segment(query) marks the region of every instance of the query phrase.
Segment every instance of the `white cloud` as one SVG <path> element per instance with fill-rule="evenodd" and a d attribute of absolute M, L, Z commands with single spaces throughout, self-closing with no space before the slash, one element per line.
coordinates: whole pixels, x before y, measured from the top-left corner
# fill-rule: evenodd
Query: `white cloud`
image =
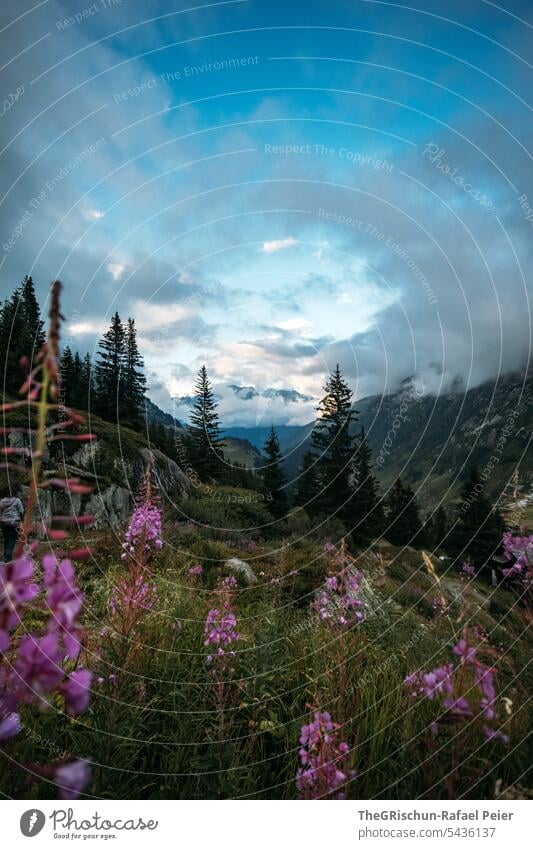
<path fill-rule="evenodd" d="M 117 282 L 121 279 L 126 269 L 125 264 L 121 263 L 109 263 L 107 266 L 107 270 L 111 275 L 114 281 Z"/>
<path fill-rule="evenodd" d="M 279 323 L 277 326 L 283 330 L 294 331 L 302 333 L 308 332 L 314 330 L 314 324 L 306 319 L 300 317 L 292 319 Z"/>
<path fill-rule="evenodd" d="M 261 249 L 262 253 L 273 253 L 293 246 L 297 244 L 297 240 L 290 236 L 286 238 L 279 240 L 265 241 Z"/>

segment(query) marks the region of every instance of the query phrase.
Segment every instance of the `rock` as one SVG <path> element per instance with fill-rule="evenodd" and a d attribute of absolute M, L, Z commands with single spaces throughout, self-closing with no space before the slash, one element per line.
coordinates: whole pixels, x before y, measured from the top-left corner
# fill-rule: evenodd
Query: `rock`
<path fill-rule="evenodd" d="M 152 463 L 156 480 L 161 489 L 163 494 L 177 494 L 181 496 L 185 496 L 189 494 L 192 488 L 191 481 L 174 461 L 158 450 L 156 449 L 140 448 L 139 453 L 144 471 L 149 463 Z"/>
<path fill-rule="evenodd" d="M 246 562 L 237 558 L 230 558 L 225 562 L 225 566 L 233 571 L 236 575 L 242 575 L 248 585 L 255 584 L 258 580 L 250 565 Z"/>
<path fill-rule="evenodd" d="M 83 509 L 84 514 L 89 514 L 94 515 L 95 519 L 92 527 L 96 529 L 104 527 L 117 527 L 124 524 L 130 516 L 133 504 L 133 500 L 130 491 L 122 487 L 113 484 L 105 489 L 92 495 L 87 501 Z"/>

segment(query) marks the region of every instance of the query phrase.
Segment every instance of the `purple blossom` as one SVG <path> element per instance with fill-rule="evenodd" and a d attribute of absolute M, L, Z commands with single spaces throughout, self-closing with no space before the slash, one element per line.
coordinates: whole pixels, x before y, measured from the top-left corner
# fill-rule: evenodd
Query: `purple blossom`
<path fill-rule="evenodd" d="M 65 706 L 67 713 L 75 715 L 84 712 L 88 706 L 92 676 L 90 671 L 82 669 L 74 671 L 67 679 L 61 688 L 65 701 Z"/>
<path fill-rule="evenodd" d="M 442 699 L 442 704 L 446 712 L 440 720 L 431 724 L 434 734 L 439 729 L 439 721 L 445 718 L 452 721 L 460 721 L 466 718 L 483 718 L 487 720 L 494 720 L 496 699 L 494 683 L 496 670 L 486 666 L 477 659 L 477 647 L 470 646 L 467 639 L 463 636 L 453 648 L 453 652 L 460 661 L 455 667 L 451 662 L 429 672 L 419 671 L 411 674 L 405 678 L 404 683 L 412 699 L 422 697 L 432 700 L 437 697 Z M 506 736 L 484 723 L 481 728 L 482 732 L 487 739 L 503 742 L 507 742 Z"/>
<path fill-rule="evenodd" d="M 39 587 L 33 581 L 35 565 L 31 559 L 23 557 L 9 563 L 0 563 L 0 618 L 3 634 L 0 642 L 7 648 L 10 642 L 6 632 L 12 629 L 20 620 L 20 611 L 23 606 L 34 599 L 39 594 Z"/>
<path fill-rule="evenodd" d="M 333 722 L 328 712 L 315 711 L 311 723 L 301 726 L 300 739 L 301 748 L 299 752 L 301 767 L 297 770 L 296 781 L 299 799 L 316 799 L 326 797 L 337 799 L 345 799 L 345 793 L 340 789 L 347 780 L 355 775 L 354 771 L 346 769 L 345 762 L 350 749 L 347 743 L 338 741 L 339 726 Z"/>
<path fill-rule="evenodd" d="M 201 564 L 198 564 L 191 566 L 188 571 L 188 575 L 192 577 L 199 576 L 203 575 L 204 570 L 202 565 Z"/>
<path fill-rule="evenodd" d="M 132 514 L 125 536 L 125 540 L 122 546 L 123 550 L 121 557 L 125 560 L 129 557 L 141 557 L 162 549 L 162 519 L 161 510 L 151 502 L 147 502 L 136 507 Z"/>
<path fill-rule="evenodd" d="M 7 665 L 0 667 L 0 739 L 7 739 L 19 733 L 21 727 L 18 707 L 20 703 L 34 704 L 41 708 L 47 707 L 55 694 L 63 694 L 67 711 L 73 713 L 82 712 L 87 706 L 91 673 L 81 668 L 67 677 L 63 666 L 65 654 L 73 660 L 79 653 L 78 622 L 83 597 L 78 590 L 72 565 L 68 559 L 59 564 L 53 555 L 43 557 L 43 579 L 41 587 L 35 580 L 35 563 L 27 557 L 20 558 L 9 564 L 0 564 L 0 650 L 4 653 L 9 652 Z M 48 611 L 49 616 L 44 633 L 26 633 L 11 644 L 10 631 L 24 619 L 29 603 L 34 601 L 39 607 Z"/>
<path fill-rule="evenodd" d="M 59 789 L 59 797 L 66 800 L 77 799 L 85 788 L 90 779 L 91 773 L 90 767 L 87 761 L 81 759 L 77 759 L 67 764 L 64 764 L 55 771 L 54 780 Z"/>
<path fill-rule="evenodd" d="M 464 577 L 471 578 L 475 577 L 476 573 L 475 568 L 471 562 L 465 561 L 462 565 L 461 569 L 461 573 Z"/>
<path fill-rule="evenodd" d="M 354 573 L 342 571 L 337 574 L 328 576 L 323 589 L 318 594 L 313 605 L 321 621 L 327 622 L 330 626 L 344 628 L 357 624 L 363 620 L 362 603 L 359 597 L 361 575 L 358 571 Z"/>
<path fill-rule="evenodd" d="M 533 569 L 533 535 L 513 535 L 511 531 L 506 531 L 503 536 L 504 559 L 509 562 L 514 561 L 510 567 L 502 570 L 504 576 L 509 578 L 516 576 L 521 577 L 526 584 L 530 585 L 532 580 L 531 573 Z"/>

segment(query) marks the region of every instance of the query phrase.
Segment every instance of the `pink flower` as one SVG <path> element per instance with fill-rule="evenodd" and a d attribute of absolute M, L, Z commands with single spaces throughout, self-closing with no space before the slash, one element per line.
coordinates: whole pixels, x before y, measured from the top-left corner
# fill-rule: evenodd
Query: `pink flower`
<path fill-rule="evenodd" d="M 203 571 L 203 567 L 201 564 L 197 564 L 191 567 L 190 567 L 188 571 L 188 575 L 192 577 L 199 576 L 203 575 L 204 569 Z"/>
<path fill-rule="evenodd" d="M 90 780 L 91 772 L 88 762 L 80 759 L 76 759 L 70 763 L 63 765 L 56 770 L 54 776 L 54 781 L 59 789 L 59 795 L 61 799 L 69 800 L 78 798 Z"/>
<path fill-rule="evenodd" d="M 362 602 L 359 597 L 359 586 L 362 575 L 358 572 L 352 573 L 342 570 L 338 574 L 327 576 L 324 588 L 320 591 L 313 605 L 321 621 L 326 621 L 333 627 L 345 628 L 363 621 Z"/>
<path fill-rule="evenodd" d="M 140 557 L 154 552 L 162 548 L 162 519 L 161 510 L 154 503 L 148 502 L 136 507 L 132 514 L 123 545 L 122 560 L 131 557 Z"/>
<path fill-rule="evenodd" d="M 340 726 L 333 722 L 328 712 L 315 711 L 311 723 L 301 726 L 300 739 L 301 748 L 299 752 L 301 767 L 297 770 L 296 781 L 299 799 L 317 799 L 322 798 L 345 799 L 345 794 L 341 788 L 348 779 L 355 776 L 355 771 L 347 770 L 344 764 L 350 749 L 347 743 L 338 741 L 338 731 Z"/>
<path fill-rule="evenodd" d="M 476 658 L 477 648 L 469 645 L 467 639 L 463 636 L 453 648 L 453 652 L 459 659 L 459 663 L 455 666 L 451 663 L 438 667 L 430 672 L 419 671 L 406 677 L 404 683 L 412 698 L 424 697 L 430 700 L 440 697 L 446 712 L 442 718 L 458 722 L 466 718 L 492 720 L 496 717 L 494 708 L 496 700 L 494 682 L 495 670 L 484 665 Z M 480 729 L 486 738 L 501 742 L 508 741 L 505 735 L 484 723 Z M 434 733 L 438 732 L 439 722 L 434 721 L 431 726 Z M 468 669 L 468 678 L 464 678 Z"/>
<path fill-rule="evenodd" d="M 65 700 L 65 707 L 68 714 L 79 714 L 85 711 L 88 705 L 90 692 L 90 686 L 92 678 L 92 673 L 87 670 L 77 670 L 72 673 L 61 687 Z"/>

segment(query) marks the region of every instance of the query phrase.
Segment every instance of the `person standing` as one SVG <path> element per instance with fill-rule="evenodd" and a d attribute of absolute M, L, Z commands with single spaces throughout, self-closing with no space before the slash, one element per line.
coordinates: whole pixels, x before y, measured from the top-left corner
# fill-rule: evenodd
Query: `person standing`
<path fill-rule="evenodd" d="M 4 561 L 8 562 L 12 559 L 15 546 L 18 540 L 21 525 L 24 514 L 24 507 L 18 495 L 13 494 L 13 496 L 4 498 L 0 500 L 0 523 L 2 530 L 4 545 Z"/>

